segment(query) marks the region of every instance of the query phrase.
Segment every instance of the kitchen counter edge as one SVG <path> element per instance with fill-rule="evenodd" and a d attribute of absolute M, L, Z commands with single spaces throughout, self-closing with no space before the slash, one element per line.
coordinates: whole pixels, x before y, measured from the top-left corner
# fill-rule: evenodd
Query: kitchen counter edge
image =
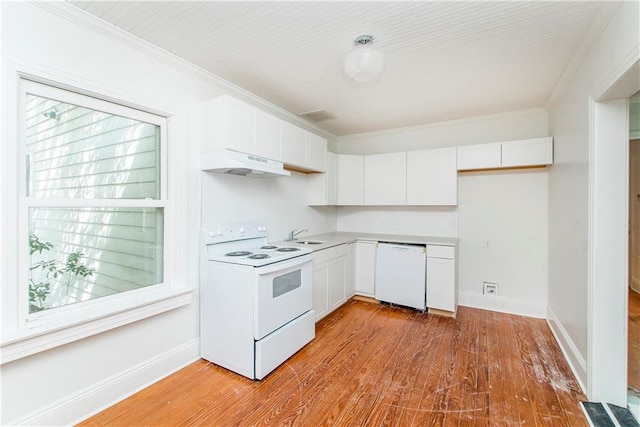
<path fill-rule="evenodd" d="M 352 243 L 358 241 L 386 242 L 427 245 L 435 245 L 452 246 L 457 247 L 459 239 L 455 238 L 430 236 L 406 235 L 369 233 L 345 232 L 331 232 L 322 234 L 310 235 L 305 235 L 293 241 L 287 241 L 273 242 L 273 244 L 306 247 L 315 252 L 344 244 Z M 316 244 L 302 244 L 296 243 L 304 241 L 321 241 L 324 243 Z"/>

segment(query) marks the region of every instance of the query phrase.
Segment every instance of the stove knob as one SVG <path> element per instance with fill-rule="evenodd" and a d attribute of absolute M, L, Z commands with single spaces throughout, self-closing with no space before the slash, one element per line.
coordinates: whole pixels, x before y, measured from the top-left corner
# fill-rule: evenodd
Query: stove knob
<path fill-rule="evenodd" d="M 216 233 L 212 230 L 211 229 L 208 233 L 209 237 L 215 237 Z"/>
<path fill-rule="evenodd" d="M 223 230 L 218 229 L 215 233 L 219 236 L 221 236 L 223 234 L 222 231 Z"/>
<path fill-rule="evenodd" d="M 258 231 L 263 232 L 267 231 L 266 230 L 266 227 L 264 226 L 258 226 Z"/>
<path fill-rule="evenodd" d="M 245 228 L 244 227 L 240 227 L 239 229 L 239 233 L 242 234 L 246 233 L 245 232 Z"/>

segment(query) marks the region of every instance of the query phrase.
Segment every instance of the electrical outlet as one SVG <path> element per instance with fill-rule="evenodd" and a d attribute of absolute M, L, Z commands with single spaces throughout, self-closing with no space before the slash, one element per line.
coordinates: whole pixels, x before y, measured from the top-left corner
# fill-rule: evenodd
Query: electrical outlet
<path fill-rule="evenodd" d="M 483 294 L 486 295 L 498 295 L 498 285 L 497 283 L 487 282 L 483 282 Z"/>

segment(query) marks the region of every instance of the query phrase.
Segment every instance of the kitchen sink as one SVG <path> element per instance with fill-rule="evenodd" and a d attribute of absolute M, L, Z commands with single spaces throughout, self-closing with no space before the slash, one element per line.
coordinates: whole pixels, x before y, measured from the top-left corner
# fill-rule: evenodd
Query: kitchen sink
<path fill-rule="evenodd" d="M 312 240 L 302 240 L 296 242 L 297 244 L 310 245 L 316 245 L 325 243 L 324 241 Z"/>

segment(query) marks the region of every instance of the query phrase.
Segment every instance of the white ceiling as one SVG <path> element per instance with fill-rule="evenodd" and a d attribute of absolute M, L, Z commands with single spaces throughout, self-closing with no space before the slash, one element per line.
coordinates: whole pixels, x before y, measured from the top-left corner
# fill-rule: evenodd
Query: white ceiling
<path fill-rule="evenodd" d="M 433 2 L 309 2 L 287 2 L 81 1 L 69 1 L 74 5 L 241 87 L 295 114 L 324 108 L 338 118 L 317 122 L 318 126 L 337 136 L 520 110 L 544 107 L 555 87 L 576 61 L 582 40 L 596 33 L 600 2 L 562 1 L 538 2 L 469 2 L 455 1 Z M 353 82 L 342 72 L 342 59 L 353 46 L 353 40 L 362 33 L 375 36 L 374 44 L 386 57 L 386 68 L 375 81 L 364 83 Z"/>

